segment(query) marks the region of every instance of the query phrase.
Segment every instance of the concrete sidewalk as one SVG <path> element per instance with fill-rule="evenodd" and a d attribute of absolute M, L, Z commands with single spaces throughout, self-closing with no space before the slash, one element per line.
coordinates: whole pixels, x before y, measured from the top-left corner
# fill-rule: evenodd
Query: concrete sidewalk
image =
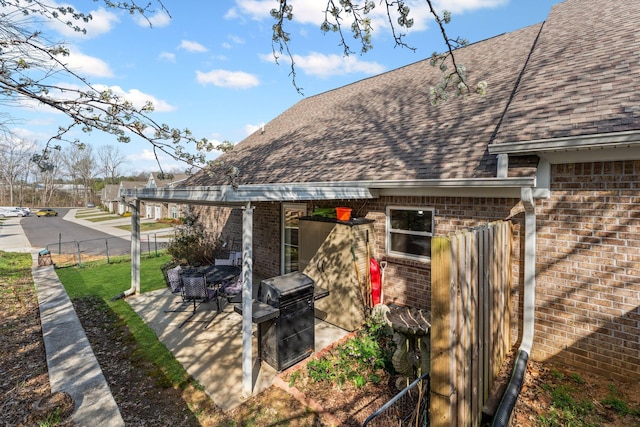
<path fill-rule="evenodd" d="M 66 292 L 52 266 L 38 266 L 38 251 L 42 248 L 32 248 L 22 229 L 19 218 L 11 218 L 4 221 L 0 229 L 0 250 L 12 252 L 32 253 L 32 274 L 38 298 L 43 336 L 50 382 L 51 392 L 64 391 L 72 397 L 75 403 L 75 408 L 71 418 L 80 426 L 102 425 L 107 426 L 125 426 L 124 422 L 88 340 Z"/>

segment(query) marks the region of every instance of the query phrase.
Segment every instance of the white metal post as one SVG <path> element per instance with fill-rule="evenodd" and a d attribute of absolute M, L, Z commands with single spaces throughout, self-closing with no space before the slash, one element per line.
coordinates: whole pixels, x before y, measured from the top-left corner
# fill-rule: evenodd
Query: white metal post
<path fill-rule="evenodd" d="M 131 240 L 131 290 L 133 290 L 134 294 L 140 294 L 140 217 L 139 213 L 140 207 L 140 201 L 136 198 L 131 206 L 132 210 L 131 223 L 132 227 Z"/>
<path fill-rule="evenodd" d="M 252 371 L 253 367 L 252 352 L 252 300 L 253 296 L 252 283 L 252 251 L 253 229 L 253 213 L 254 209 L 249 202 L 243 209 L 243 227 L 242 250 L 243 255 L 242 262 L 242 311 L 243 315 L 242 324 L 242 375 L 243 395 L 245 398 L 251 396 L 253 389 L 253 378 Z"/>

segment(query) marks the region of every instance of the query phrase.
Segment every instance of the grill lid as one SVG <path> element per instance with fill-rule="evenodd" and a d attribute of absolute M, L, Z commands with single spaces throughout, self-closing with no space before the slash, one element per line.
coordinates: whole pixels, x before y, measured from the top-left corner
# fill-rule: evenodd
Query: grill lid
<path fill-rule="evenodd" d="M 314 282 L 311 278 L 300 272 L 293 272 L 283 275 L 268 279 L 262 280 L 259 288 L 258 297 L 258 301 L 273 305 L 274 303 L 277 304 L 282 300 L 306 291 L 312 294 Z"/>

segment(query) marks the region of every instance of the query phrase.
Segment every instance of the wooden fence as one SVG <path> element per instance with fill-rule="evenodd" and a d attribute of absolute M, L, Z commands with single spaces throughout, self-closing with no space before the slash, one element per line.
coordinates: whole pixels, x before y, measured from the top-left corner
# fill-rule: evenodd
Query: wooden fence
<path fill-rule="evenodd" d="M 431 426 L 480 426 L 482 409 L 510 346 L 510 312 L 512 227 L 510 222 L 499 221 L 452 235 L 435 237 L 432 241 L 431 354 L 431 403 L 430 416 Z"/>

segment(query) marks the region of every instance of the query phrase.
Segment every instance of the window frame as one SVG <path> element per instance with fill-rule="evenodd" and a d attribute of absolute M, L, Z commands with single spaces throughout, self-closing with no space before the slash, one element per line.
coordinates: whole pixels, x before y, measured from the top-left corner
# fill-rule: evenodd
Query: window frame
<path fill-rule="evenodd" d="M 432 208 L 412 206 L 392 205 L 386 206 L 386 239 L 385 246 L 386 254 L 389 256 L 406 259 L 424 261 L 428 261 L 432 258 L 429 256 L 416 255 L 404 252 L 393 251 L 391 248 L 391 237 L 392 233 L 428 237 L 432 240 L 434 236 L 435 220 L 435 209 Z M 392 228 L 391 221 L 391 210 L 412 211 L 423 211 L 431 213 L 431 232 L 415 231 Z"/>
<path fill-rule="evenodd" d="M 286 266 L 286 246 L 294 246 L 296 245 L 287 244 L 286 239 L 286 210 L 298 210 L 302 212 L 301 216 L 306 216 L 308 212 L 308 208 L 306 203 L 282 203 L 281 208 L 281 216 L 280 220 L 281 230 L 281 242 L 280 246 L 281 256 L 281 267 L 280 265 L 281 274 L 285 274 L 288 273 Z M 299 241 L 297 247 L 299 247 Z"/>

